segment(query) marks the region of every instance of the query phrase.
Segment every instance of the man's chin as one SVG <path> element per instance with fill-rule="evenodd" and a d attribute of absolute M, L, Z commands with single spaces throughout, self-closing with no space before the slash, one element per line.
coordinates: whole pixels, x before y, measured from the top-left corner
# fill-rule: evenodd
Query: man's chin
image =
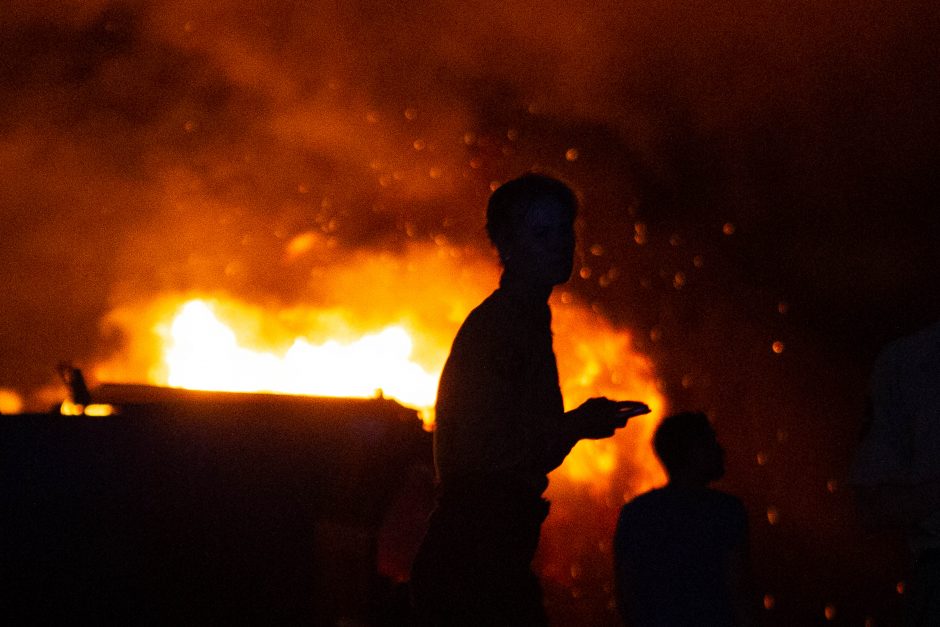
<path fill-rule="evenodd" d="M 568 282 L 571 278 L 573 273 L 573 269 L 569 268 L 566 272 L 559 272 L 555 285 L 559 285 Z"/>

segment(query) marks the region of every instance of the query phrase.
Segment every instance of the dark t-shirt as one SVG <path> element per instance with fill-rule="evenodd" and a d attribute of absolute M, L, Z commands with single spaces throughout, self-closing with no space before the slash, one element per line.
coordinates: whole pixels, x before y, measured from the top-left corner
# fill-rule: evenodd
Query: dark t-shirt
<path fill-rule="evenodd" d="M 618 603 L 629 624 L 638 627 L 716 626 L 735 625 L 728 577 L 729 564 L 734 552 L 746 543 L 747 529 L 746 513 L 739 498 L 711 489 L 691 490 L 667 486 L 640 495 L 622 508 L 618 522 L 614 545 Z"/>
<path fill-rule="evenodd" d="M 526 486 L 539 495 L 547 485 L 546 474 L 559 464 L 567 451 L 561 441 L 564 413 L 555 357 L 552 349 L 551 318 L 545 295 L 502 286 L 471 312 L 456 336 L 441 377 L 436 408 L 435 460 L 442 485 L 445 490 L 452 484 L 495 477 L 519 486 Z"/>
<path fill-rule="evenodd" d="M 470 314 L 456 336 L 441 377 L 436 408 L 435 458 L 440 484 L 439 501 L 412 570 L 412 595 L 416 625 L 454 625 L 480 627 L 503 625 L 546 625 L 540 587 L 530 567 L 538 543 L 541 524 L 548 512 L 548 503 L 540 497 L 547 486 L 547 473 L 560 463 L 567 451 L 563 430 L 564 413 L 552 343 L 551 320 L 546 293 L 502 285 Z"/>

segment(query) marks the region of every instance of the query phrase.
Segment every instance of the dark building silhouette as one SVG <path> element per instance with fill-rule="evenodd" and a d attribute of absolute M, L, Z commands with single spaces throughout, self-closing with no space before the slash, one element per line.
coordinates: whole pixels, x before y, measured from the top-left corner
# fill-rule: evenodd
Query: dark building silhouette
<path fill-rule="evenodd" d="M 0 423 L 0 460 L 4 479 L 0 486 L 0 548 L 4 580 L 0 592 L 0 616 L 6 624 L 81 622 L 104 624 L 399 624 L 403 619 L 397 582 L 403 580 L 422 531 L 414 526 L 430 510 L 431 444 L 415 412 L 387 399 L 350 399 L 189 391 L 145 386 L 107 385 L 92 391 L 95 402 L 114 404 L 118 414 L 100 418 L 37 414 L 5 417 Z"/>

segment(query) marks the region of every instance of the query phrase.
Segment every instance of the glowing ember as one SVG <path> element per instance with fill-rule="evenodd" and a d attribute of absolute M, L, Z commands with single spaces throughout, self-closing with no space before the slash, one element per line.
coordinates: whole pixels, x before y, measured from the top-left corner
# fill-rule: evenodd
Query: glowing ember
<path fill-rule="evenodd" d="M 23 400 L 17 393 L 11 390 L 0 388 L 0 414 L 13 414 L 20 413 L 23 408 Z"/>
<path fill-rule="evenodd" d="M 108 404 L 89 404 L 87 405 L 77 404 L 67 400 L 61 404 L 60 409 L 61 415 L 70 416 L 105 417 L 113 415 L 117 413 L 114 407 Z"/>

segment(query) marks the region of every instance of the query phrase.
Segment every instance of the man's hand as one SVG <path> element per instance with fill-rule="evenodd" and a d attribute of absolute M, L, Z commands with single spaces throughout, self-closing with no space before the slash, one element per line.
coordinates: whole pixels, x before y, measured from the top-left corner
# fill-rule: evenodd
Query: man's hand
<path fill-rule="evenodd" d="M 568 413 L 572 430 L 577 439 L 600 439 L 612 436 L 617 429 L 623 427 L 630 418 L 649 413 L 650 409 L 645 403 L 634 401 L 615 401 L 602 397 L 596 397 L 588 400 L 578 407 Z"/>

